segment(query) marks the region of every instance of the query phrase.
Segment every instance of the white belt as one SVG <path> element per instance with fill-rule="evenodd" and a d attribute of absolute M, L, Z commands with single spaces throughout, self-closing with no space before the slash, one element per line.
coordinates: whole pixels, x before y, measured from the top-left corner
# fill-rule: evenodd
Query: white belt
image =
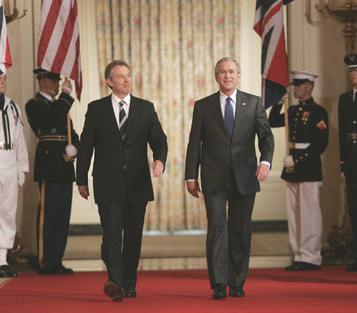
<path fill-rule="evenodd" d="M 310 145 L 310 143 L 295 143 L 289 142 L 289 148 L 292 149 L 307 149 Z"/>

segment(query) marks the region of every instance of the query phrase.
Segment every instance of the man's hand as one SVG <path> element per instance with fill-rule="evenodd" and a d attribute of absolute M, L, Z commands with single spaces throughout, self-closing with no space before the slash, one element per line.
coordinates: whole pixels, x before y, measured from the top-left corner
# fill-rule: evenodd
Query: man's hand
<path fill-rule="evenodd" d="M 268 165 L 263 163 L 262 164 L 261 163 L 257 169 L 256 176 L 259 182 L 262 182 L 266 180 L 270 172 L 270 169 Z"/>
<path fill-rule="evenodd" d="M 71 94 L 72 90 L 72 85 L 70 80 L 66 77 L 62 85 L 62 92 L 69 94 Z"/>
<path fill-rule="evenodd" d="M 24 184 L 25 180 L 25 173 L 21 171 L 19 171 L 18 174 L 18 182 L 19 186 L 22 186 Z"/>
<path fill-rule="evenodd" d="M 83 198 L 87 200 L 89 195 L 90 195 L 89 192 L 88 186 L 78 186 L 78 190 L 80 194 Z"/>
<path fill-rule="evenodd" d="M 284 157 L 284 167 L 289 168 L 290 168 L 294 167 L 294 163 L 292 155 L 291 155 Z"/>
<path fill-rule="evenodd" d="M 196 181 L 187 181 L 187 189 L 189 193 L 193 196 L 197 198 L 199 198 L 199 194 L 197 193 L 201 192 L 199 184 L 199 182 L 195 180 Z"/>
<path fill-rule="evenodd" d="M 153 171 L 153 172 L 154 177 L 160 177 L 164 170 L 164 164 L 159 160 L 155 160 L 152 165 Z"/>

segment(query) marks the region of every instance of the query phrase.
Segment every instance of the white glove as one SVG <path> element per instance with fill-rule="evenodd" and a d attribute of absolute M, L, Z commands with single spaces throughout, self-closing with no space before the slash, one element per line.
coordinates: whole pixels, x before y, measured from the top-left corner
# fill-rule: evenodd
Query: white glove
<path fill-rule="evenodd" d="M 72 90 L 72 86 L 71 81 L 67 78 L 66 77 L 62 85 L 62 91 L 68 94 L 71 94 Z"/>
<path fill-rule="evenodd" d="M 67 145 L 65 148 L 66 155 L 70 158 L 74 158 L 77 154 L 77 149 L 74 145 L 70 144 L 71 145 Z"/>
<path fill-rule="evenodd" d="M 24 172 L 20 171 L 18 173 L 18 182 L 19 186 L 22 186 L 23 185 L 25 180 L 25 176 Z"/>
<path fill-rule="evenodd" d="M 284 157 L 284 167 L 289 168 L 294 167 L 294 163 L 293 158 L 290 154 L 289 156 Z"/>

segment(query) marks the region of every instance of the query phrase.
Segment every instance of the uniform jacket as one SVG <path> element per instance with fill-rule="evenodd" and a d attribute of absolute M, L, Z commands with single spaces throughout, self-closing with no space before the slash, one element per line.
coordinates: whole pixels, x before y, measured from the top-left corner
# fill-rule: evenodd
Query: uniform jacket
<path fill-rule="evenodd" d="M 167 141 L 152 103 L 143 99 L 138 98 L 131 95 L 130 105 L 125 133 L 126 139 L 122 140 L 113 109 L 111 95 L 89 103 L 84 126 L 81 136 L 77 161 L 77 185 L 88 185 L 88 172 L 93 152 L 95 150 L 93 169 L 94 200 L 99 204 L 111 200 L 119 180 L 125 178 L 127 182 L 127 196 L 131 202 L 146 202 L 154 199 L 147 154 L 148 143 L 153 153 L 154 160 L 161 160 L 165 165 L 167 154 Z"/>
<path fill-rule="evenodd" d="M 340 159 L 343 164 L 340 169 L 345 173 L 346 179 L 350 180 L 357 181 L 357 99 L 353 104 L 353 92 L 352 90 L 341 95 L 339 99 L 338 112 L 339 129 L 340 151 Z"/>
<path fill-rule="evenodd" d="M 257 160 L 255 148 L 255 138 L 258 137 L 258 144 L 260 152 L 260 161 L 267 161 L 271 163 L 273 154 L 274 142 L 273 136 L 263 107 L 260 98 L 238 90 L 237 94 L 235 119 L 232 139 L 227 134 L 225 128 L 224 121 L 220 105 L 220 96 L 219 92 L 213 94 L 196 102 L 194 107 L 192 125 L 187 149 L 185 179 L 198 179 L 199 168 L 201 167 L 201 180 L 203 193 L 213 193 L 220 189 L 225 185 L 227 178 L 233 170 L 239 192 L 243 195 L 252 194 L 260 190 L 259 182 L 256 177 L 257 164 Z"/>
<path fill-rule="evenodd" d="M 309 100 L 290 107 L 288 111 L 289 123 L 289 142 L 293 144 L 298 143 L 310 144 L 307 148 L 301 149 L 290 148 L 288 152 L 292 155 L 294 162 L 294 171 L 290 173 L 284 167 L 282 177 L 285 181 L 296 182 L 305 182 L 322 181 L 322 168 L 320 155 L 324 152 L 328 143 L 328 115 L 325 109 L 316 103 L 311 97 Z M 272 127 L 280 127 L 284 126 L 284 113 L 280 113 L 282 105 L 274 105 L 271 110 L 269 117 L 269 122 Z"/>
<path fill-rule="evenodd" d="M 29 167 L 28 154 L 26 145 L 23 133 L 23 124 L 22 119 L 21 112 L 19 108 L 9 97 L 5 96 L 4 99 L 4 105 L 3 110 L 0 110 L 0 146 L 1 144 L 0 153 L 0 171 L 6 171 L 29 172 Z M 4 149 L 5 139 L 4 126 L 6 129 L 8 124 L 9 134 L 7 134 L 10 140 L 11 149 Z M 5 111 L 8 121 L 4 124 L 4 119 Z"/>
<path fill-rule="evenodd" d="M 67 132 L 67 115 L 74 100 L 71 96 L 65 93 L 61 93 L 57 100 L 51 102 L 38 92 L 35 97 L 27 102 L 26 109 L 28 120 L 33 131 L 38 138 L 45 135 L 59 135 L 66 136 Z M 66 162 L 64 158 L 65 148 L 68 143 L 64 141 L 39 141 L 37 145 L 34 169 L 34 180 L 37 182 L 45 181 L 69 183 L 75 180 L 74 166 L 72 162 Z M 78 136 L 72 128 L 72 144 L 78 145 Z"/>

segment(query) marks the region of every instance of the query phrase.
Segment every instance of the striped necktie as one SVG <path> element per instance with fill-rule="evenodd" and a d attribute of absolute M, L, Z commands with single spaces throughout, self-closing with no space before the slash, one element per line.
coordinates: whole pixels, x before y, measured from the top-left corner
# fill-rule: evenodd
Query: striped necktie
<path fill-rule="evenodd" d="M 125 104 L 126 104 L 125 101 L 121 100 L 119 103 L 120 108 L 119 117 L 119 129 L 122 129 L 124 125 L 124 129 L 125 128 L 127 117 L 127 115 L 124 108 Z"/>

